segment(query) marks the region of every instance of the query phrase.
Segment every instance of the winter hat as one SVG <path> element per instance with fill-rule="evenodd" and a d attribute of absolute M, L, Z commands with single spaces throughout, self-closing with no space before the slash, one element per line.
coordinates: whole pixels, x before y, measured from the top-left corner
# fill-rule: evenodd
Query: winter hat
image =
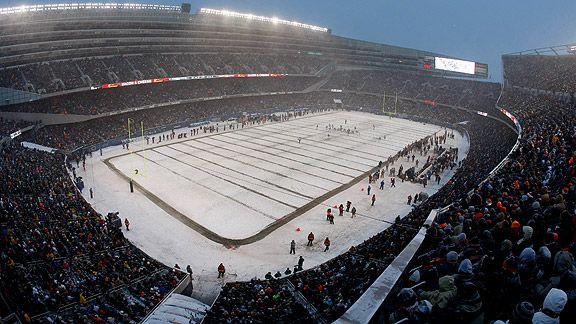
<path fill-rule="evenodd" d="M 504 251 L 509 251 L 511 250 L 513 245 L 511 241 L 507 239 L 505 239 L 501 244 L 501 250 Z"/>
<path fill-rule="evenodd" d="M 511 228 L 514 229 L 518 229 L 522 226 L 521 225 L 518 221 L 513 221 L 511 225 Z"/>
<path fill-rule="evenodd" d="M 463 274 L 470 274 L 470 276 L 473 272 L 473 267 L 471 261 L 468 259 L 464 259 L 460 264 L 458 269 L 458 273 Z"/>
<path fill-rule="evenodd" d="M 528 197 L 525 193 L 523 196 L 522 194 L 521 201 L 527 201 L 528 199 Z"/>
<path fill-rule="evenodd" d="M 417 303 L 416 312 L 421 315 L 427 315 L 431 313 L 432 311 L 432 304 L 427 300 L 423 300 Z"/>
<path fill-rule="evenodd" d="M 534 262 L 536 258 L 536 254 L 534 250 L 531 248 L 525 248 L 521 253 L 519 257 L 520 264 L 521 263 L 526 264 Z"/>
<path fill-rule="evenodd" d="M 543 263 L 548 263 L 551 259 L 552 258 L 550 250 L 545 246 L 543 246 L 539 248 L 538 253 L 538 258 L 540 261 L 541 259 Z"/>
<path fill-rule="evenodd" d="M 409 288 L 404 288 L 402 289 L 401 289 L 397 296 L 398 301 L 402 306 L 407 307 L 414 305 L 417 300 L 417 296 L 413 289 Z"/>
<path fill-rule="evenodd" d="M 535 310 L 533 305 L 529 302 L 524 301 L 519 303 L 518 303 L 514 309 L 512 314 L 513 322 L 519 324 L 525 324 L 532 323 L 532 319 L 534 315 Z"/>
<path fill-rule="evenodd" d="M 532 209 L 536 209 L 534 210 L 540 209 L 540 203 L 537 201 L 535 201 L 532 205 Z"/>
<path fill-rule="evenodd" d="M 458 260 L 458 253 L 454 251 L 451 251 L 447 253 L 446 258 L 448 262 L 457 262 Z"/>
<path fill-rule="evenodd" d="M 539 324 L 560 323 L 559 315 L 564 308 L 567 302 L 567 294 L 563 291 L 556 288 L 552 288 L 547 295 L 543 303 L 543 311 L 535 313 L 533 319 L 532 323 Z M 549 315 L 550 312 L 554 313 Z M 557 315 L 555 316 L 549 316 L 551 315 Z"/>
<path fill-rule="evenodd" d="M 466 234 L 464 233 L 460 233 L 456 238 L 456 243 L 460 243 L 465 241 L 466 239 Z"/>
<path fill-rule="evenodd" d="M 523 226 L 522 228 L 524 235 L 524 239 L 526 240 L 531 239 L 531 238 L 533 234 L 533 228 L 530 226 Z"/>
<path fill-rule="evenodd" d="M 414 283 L 419 283 L 421 278 L 420 277 L 420 271 L 417 270 L 413 272 L 412 273 L 409 278 L 410 281 Z"/>

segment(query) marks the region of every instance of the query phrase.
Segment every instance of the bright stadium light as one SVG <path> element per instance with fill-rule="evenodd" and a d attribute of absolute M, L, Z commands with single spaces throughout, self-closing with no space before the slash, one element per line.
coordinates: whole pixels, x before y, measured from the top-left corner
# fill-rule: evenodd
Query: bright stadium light
<path fill-rule="evenodd" d="M 276 24 L 280 24 L 302 28 L 317 31 L 324 32 L 328 32 L 328 28 L 305 24 L 293 21 L 289 21 L 280 19 L 276 17 L 269 17 L 259 16 L 251 14 L 246 14 L 225 10 L 220 10 L 205 8 L 201 8 L 199 11 L 200 14 L 208 14 L 224 16 L 229 17 L 240 18 L 248 20 L 253 20 L 271 23 Z"/>
<path fill-rule="evenodd" d="M 70 10 L 93 9 L 127 9 L 148 10 L 179 11 L 182 9 L 178 6 L 160 5 L 129 3 L 72 3 L 68 4 L 57 4 L 35 5 L 26 6 L 26 5 L 16 7 L 0 8 L 0 14 L 10 14 L 30 12 L 53 11 Z"/>

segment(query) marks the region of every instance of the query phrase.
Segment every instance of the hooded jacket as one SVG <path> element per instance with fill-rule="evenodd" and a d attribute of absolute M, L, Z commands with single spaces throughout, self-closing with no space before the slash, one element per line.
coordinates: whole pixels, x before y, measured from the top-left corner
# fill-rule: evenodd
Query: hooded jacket
<path fill-rule="evenodd" d="M 552 288 L 544 300 L 542 310 L 534 314 L 532 324 L 556 324 L 561 322 L 559 316 L 567 302 L 567 296 L 565 292 L 559 289 Z"/>
<path fill-rule="evenodd" d="M 438 308 L 442 309 L 446 308 L 449 304 L 456 296 L 457 291 L 456 287 L 454 283 L 454 278 L 451 276 L 444 276 L 439 279 L 439 290 L 424 292 L 420 295 L 421 298 L 429 300 L 433 306 L 437 306 Z"/>

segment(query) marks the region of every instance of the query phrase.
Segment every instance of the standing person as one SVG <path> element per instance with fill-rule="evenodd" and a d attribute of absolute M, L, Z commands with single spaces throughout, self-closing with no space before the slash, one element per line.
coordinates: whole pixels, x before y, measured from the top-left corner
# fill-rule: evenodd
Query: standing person
<path fill-rule="evenodd" d="M 328 237 L 326 237 L 326 239 L 324 241 L 325 248 L 324 252 L 328 251 L 331 243 Z"/>
<path fill-rule="evenodd" d="M 126 217 L 124 223 L 127 231 L 129 231 L 129 227 L 130 223 L 128 219 Z"/>
<path fill-rule="evenodd" d="M 187 265 L 186 270 L 187 272 L 190 276 L 192 278 L 193 273 L 192 269 L 190 265 Z"/>
<path fill-rule="evenodd" d="M 356 214 L 356 209 L 354 206 L 351 211 L 352 215 L 351 218 L 354 218 Z"/>
<path fill-rule="evenodd" d="M 295 254 L 295 242 L 293 239 L 290 244 L 290 254 Z"/>
<path fill-rule="evenodd" d="M 339 216 L 343 216 L 344 208 L 343 204 L 340 204 L 339 209 Z"/>
<path fill-rule="evenodd" d="M 351 205 L 351 201 L 347 201 L 346 206 L 346 212 L 349 212 L 350 210 Z"/>
<path fill-rule="evenodd" d="M 224 278 L 225 270 L 225 265 L 224 267 L 223 263 L 220 263 L 219 267 L 218 265 L 218 278 Z"/>
<path fill-rule="evenodd" d="M 428 180 L 426 176 L 425 176 L 423 180 L 423 187 L 426 188 L 427 182 Z"/>
<path fill-rule="evenodd" d="M 369 175 L 369 184 L 372 183 L 373 179 L 372 175 Z"/>
<path fill-rule="evenodd" d="M 396 187 L 395 184 L 395 178 L 391 178 L 391 187 Z"/>
<path fill-rule="evenodd" d="M 371 201 L 372 201 L 371 206 L 374 206 L 374 204 L 376 200 L 375 194 L 373 194 Z"/>
<path fill-rule="evenodd" d="M 329 217 L 329 222 L 330 224 L 334 224 L 334 216 L 333 214 L 329 214 L 328 219 Z"/>
<path fill-rule="evenodd" d="M 308 235 L 308 241 L 307 246 L 312 246 L 313 240 L 314 240 L 314 236 L 313 232 L 310 232 Z"/>
<path fill-rule="evenodd" d="M 329 222 L 330 218 L 330 217 L 332 214 L 331 208 L 328 208 L 326 214 L 326 220 L 328 220 Z"/>
<path fill-rule="evenodd" d="M 298 262 L 298 271 L 301 271 L 303 268 L 304 258 L 301 256 L 300 255 Z"/>
<path fill-rule="evenodd" d="M 383 190 L 385 185 L 385 182 L 383 178 L 380 183 L 380 190 Z"/>
<path fill-rule="evenodd" d="M 412 197 L 413 196 L 409 195 L 407 201 L 407 205 L 410 205 L 412 201 Z"/>
<path fill-rule="evenodd" d="M 371 189 L 371 185 L 368 185 L 367 190 L 367 194 L 370 195 Z"/>

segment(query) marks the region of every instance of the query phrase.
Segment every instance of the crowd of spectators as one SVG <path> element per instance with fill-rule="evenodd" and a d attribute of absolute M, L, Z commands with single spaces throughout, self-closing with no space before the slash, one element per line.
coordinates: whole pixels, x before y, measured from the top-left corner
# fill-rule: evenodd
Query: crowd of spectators
<path fill-rule="evenodd" d="M 34 123 L 22 120 L 11 120 L 0 117 L 0 139 L 11 134 L 12 133 L 17 131 L 28 126 L 30 126 L 34 124 Z"/>
<path fill-rule="evenodd" d="M 105 321 L 140 321 L 186 274 L 175 271 L 148 257 L 125 239 L 119 226 L 113 222 L 111 217 L 103 217 L 95 212 L 77 191 L 70 177 L 63 155 L 48 153 L 22 147 L 19 143 L 14 142 L 2 147 L 0 154 L 0 227 L 0 288 L 7 305 L 27 323 L 32 317 L 41 322 L 80 323 Z M 74 314 L 75 320 L 61 318 L 60 311 L 65 310 Z"/>
<path fill-rule="evenodd" d="M 493 107 L 493 103 L 497 100 L 500 90 L 500 84 L 494 83 L 451 79 L 426 75 L 421 73 L 409 72 L 352 70 L 354 71 L 341 71 L 333 73 L 327 83 L 323 85 L 323 89 L 338 89 L 346 91 L 354 91 L 386 95 L 390 102 L 397 96 L 423 100 L 427 100 L 430 104 L 443 103 L 470 109 L 486 110 Z"/>
<path fill-rule="evenodd" d="M 301 293 L 325 321 L 332 321 L 341 316 L 393 260 L 412 238 L 421 226 L 432 209 L 445 206 L 456 200 L 464 199 L 469 191 L 474 189 L 508 153 L 516 141 L 516 133 L 503 124 L 471 112 L 443 107 L 431 107 L 409 101 L 400 101 L 397 112 L 414 117 L 419 117 L 423 120 L 450 124 L 466 121 L 462 126 L 470 135 L 471 145 L 467 158 L 462 161 L 462 166 L 456 172 L 453 178 L 433 196 L 417 206 L 403 219 L 398 218 L 392 226 L 357 246 L 352 246 L 348 252 L 317 267 L 299 272 L 278 281 L 289 280 L 296 288 L 296 292 Z M 357 106 L 348 108 L 380 112 L 381 102 L 377 105 L 370 104 L 372 100 L 379 97 L 354 94 L 352 100 L 366 103 L 366 106 Z M 209 312 L 207 318 L 217 318 L 223 322 L 234 318 L 227 315 L 222 309 L 227 304 L 221 305 L 217 299 L 219 307 L 218 313 Z M 262 281 L 254 280 L 247 286 L 241 286 L 248 290 Z M 250 314 L 251 308 L 243 309 L 244 314 Z M 323 100 L 327 100 L 332 96 L 325 94 Z M 298 320 L 298 317 L 293 317 L 291 321 Z"/>
<path fill-rule="evenodd" d="M 224 286 L 218 299 L 212 307 L 209 315 L 204 319 L 204 323 L 242 323 L 247 322 L 270 323 L 287 323 L 296 318 L 305 322 L 312 322 L 312 317 L 308 311 L 297 301 L 292 288 L 285 282 L 277 280 L 268 280 L 264 281 L 254 280 L 250 282 L 239 282 L 229 283 Z"/>
<path fill-rule="evenodd" d="M 413 209 L 409 215 L 400 219 L 383 232 L 350 249 L 350 251 L 320 266 L 274 281 L 254 280 L 249 283 L 228 283 L 206 319 L 213 322 L 242 321 L 252 316 L 265 320 L 271 316 L 283 323 L 315 315 L 300 304 L 302 299 L 313 306 L 324 320 L 333 320 L 341 316 L 372 283 L 412 238 L 432 209 L 445 206 L 452 203 L 465 201 L 469 191 L 474 189 L 507 154 L 516 141 L 516 135 L 508 126 L 469 111 L 399 99 L 394 105 L 398 114 L 423 121 L 447 124 L 460 123 L 470 136 L 471 146 L 468 155 L 451 180 L 434 195 Z M 272 111 L 285 111 L 293 108 L 312 107 L 335 107 L 334 99 L 342 98 L 346 108 L 382 113 L 382 97 L 372 94 L 346 93 L 335 94 L 323 91 L 304 94 L 248 97 L 190 103 L 96 119 L 84 123 L 44 127 L 32 135 L 35 141 L 48 146 L 65 149 L 94 144 L 110 139 L 125 136 L 125 119 L 131 117 L 137 125 L 141 120 L 150 128 L 186 121 L 192 122 L 205 119 L 253 112 L 267 108 Z M 41 263 L 50 262 L 43 251 L 33 249 L 14 249 L 13 255 L 20 258 L 33 256 Z M 70 258 L 71 252 L 56 240 L 50 245 L 65 258 Z M 93 248 L 92 263 L 111 258 L 111 252 L 100 254 Z M 118 283 L 118 277 L 111 274 L 108 280 L 95 285 Z M 47 307 L 52 307 L 65 298 L 51 300 Z M 116 247 L 120 251 L 126 251 L 126 243 Z M 88 295 L 92 286 L 86 284 L 84 289 Z M 525 115 L 519 112 L 520 118 L 532 118 Z M 470 286 L 466 293 L 474 295 Z M 34 281 L 33 274 L 25 280 Z M 49 264 L 55 269 L 59 269 L 58 265 Z M 436 255 L 430 255 L 430 259 L 436 260 Z M 105 244 L 114 244 L 113 239 Z M 82 259 L 73 265 L 82 264 Z M 450 226 L 454 228 L 459 225 L 455 223 Z M 493 189 L 496 184 L 489 182 Z M 432 260 L 425 264 L 428 268 Z M 120 259 L 128 258 L 123 254 Z M 298 301 L 299 293 L 303 298 Z M 107 233 L 103 240 L 111 235 Z M 437 288 L 433 285 L 425 288 Z M 489 94 L 493 89 L 486 89 Z M 492 106 L 496 99 L 491 99 Z"/>
<path fill-rule="evenodd" d="M 547 96 L 529 96 L 525 92 L 507 90 L 500 103 L 519 117 L 523 131 L 518 150 L 511 154 L 509 162 L 465 199 L 454 200 L 447 211 L 439 215 L 429 232 L 419 259 L 419 268 L 410 274 L 404 287 L 393 300 L 396 307 L 390 318 L 391 323 L 406 317 L 414 323 L 442 322 L 448 323 L 497 321 L 515 323 L 565 323 L 576 318 L 576 270 L 574 260 L 576 249 L 576 178 L 575 156 L 576 134 L 574 127 L 576 119 L 573 104 L 562 102 Z M 407 288 L 418 284 L 416 289 Z"/>
<path fill-rule="evenodd" d="M 82 92 L 51 97 L 41 100 L 3 107 L 3 110 L 24 112 L 66 114 L 99 114 L 156 104 L 202 98 L 206 98 L 230 95 L 301 91 L 320 80 L 315 77 L 263 77 L 261 78 L 232 78 L 212 79 L 158 83 Z"/>
<path fill-rule="evenodd" d="M 557 92 L 556 91 L 572 93 L 576 92 L 576 56 L 572 55 L 553 56 L 543 55 L 503 55 L 505 79 L 510 85 Z"/>
<path fill-rule="evenodd" d="M 0 69 L 0 87 L 10 88 L 26 91 L 32 91 L 26 84 L 33 85 L 33 91 L 38 93 L 48 93 L 119 82 L 168 77 L 223 74 L 252 73 L 268 73 L 301 74 L 312 75 L 330 62 L 319 56 L 304 54 L 280 55 L 212 53 L 214 54 L 161 54 L 118 56 L 99 58 L 85 58 L 74 60 L 47 62 L 38 63 L 16 67 Z M 63 87 L 59 84 L 56 80 L 61 80 Z"/>

